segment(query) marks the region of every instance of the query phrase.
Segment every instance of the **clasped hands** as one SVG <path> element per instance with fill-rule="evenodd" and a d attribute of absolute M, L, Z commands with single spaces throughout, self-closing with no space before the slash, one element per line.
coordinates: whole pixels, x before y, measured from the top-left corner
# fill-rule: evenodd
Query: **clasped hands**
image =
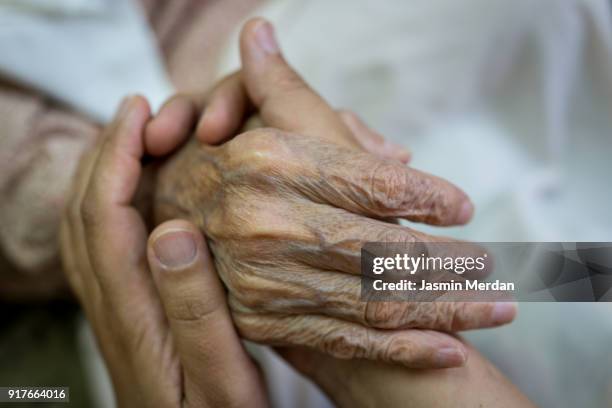
<path fill-rule="evenodd" d="M 315 351 L 342 359 L 362 358 L 418 368 L 440 368 L 464 365 L 468 355 L 466 346 L 449 332 L 495 326 L 511 322 L 516 311 L 510 303 L 406 302 L 363 302 L 360 298 L 360 247 L 366 242 L 449 242 L 448 238 L 431 236 L 392 222 L 396 218 L 442 226 L 463 224 L 470 220 L 473 209 L 467 196 L 450 182 L 405 166 L 410 154 L 386 142 L 351 113 L 335 111 L 307 85 L 282 57 L 269 24 L 257 18 L 246 24 L 241 37 L 242 70 L 222 81 L 206 96 L 181 95 L 171 98 L 153 119 L 146 101 L 140 97 L 128 98 L 93 150 L 81 162 L 61 231 L 62 254 L 68 278 L 91 322 L 108 365 L 120 403 L 127 406 L 136 401 L 154 406 L 202 405 L 221 406 L 266 405 L 266 397 L 259 373 L 239 341 L 239 337 L 269 345 Z M 157 228 L 149 235 L 141 215 L 132 204 L 143 170 L 141 162 L 145 154 L 163 159 L 156 175 L 152 205 Z M 242 131 L 247 117 L 256 116 L 265 127 Z"/>

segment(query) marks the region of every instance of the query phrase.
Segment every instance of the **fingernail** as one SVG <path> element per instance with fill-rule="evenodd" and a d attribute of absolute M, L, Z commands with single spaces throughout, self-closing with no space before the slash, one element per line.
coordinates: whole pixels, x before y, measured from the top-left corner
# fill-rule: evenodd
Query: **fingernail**
<path fill-rule="evenodd" d="M 474 211 L 474 206 L 470 199 L 466 199 L 462 205 L 458 213 L 457 220 L 458 223 L 463 224 L 467 223 L 472 218 Z"/>
<path fill-rule="evenodd" d="M 280 52 L 279 47 L 275 37 L 274 30 L 272 26 L 269 22 L 264 21 L 257 26 L 255 30 L 255 35 L 256 43 L 260 49 L 264 51 L 264 53 L 269 54 L 275 54 Z"/>
<path fill-rule="evenodd" d="M 436 356 L 437 361 L 440 366 L 448 367 L 453 366 L 460 366 L 464 364 L 466 360 L 466 356 L 464 352 L 457 348 L 444 348 L 437 351 Z"/>
<path fill-rule="evenodd" d="M 491 318 L 494 324 L 498 324 L 507 323 L 513 320 L 516 314 L 517 310 L 517 306 L 516 302 L 497 302 L 494 307 L 492 313 Z"/>
<path fill-rule="evenodd" d="M 191 264 L 197 255 L 197 248 L 192 232 L 181 230 L 175 230 L 164 233 L 155 239 L 153 246 L 153 250 L 158 260 L 165 266 L 169 268 L 177 268 Z"/>

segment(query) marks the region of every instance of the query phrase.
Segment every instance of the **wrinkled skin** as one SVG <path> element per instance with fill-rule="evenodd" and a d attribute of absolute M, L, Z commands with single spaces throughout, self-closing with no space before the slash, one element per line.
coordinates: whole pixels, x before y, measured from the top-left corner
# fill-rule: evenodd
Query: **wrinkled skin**
<path fill-rule="evenodd" d="M 244 349 L 235 331 L 224 289 L 215 272 L 205 241 L 197 227 L 183 220 L 168 221 L 154 229 L 145 245 L 147 235 L 144 220 L 134 205 L 134 196 L 142 171 L 142 157 L 145 152 L 154 155 L 151 149 L 143 149 L 143 128 L 150 112 L 148 105 L 140 96 L 127 99 L 96 145 L 81 161 L 61 226 L 60 239 L 66 275 L 92 326 L 113 382 L 118 406 L 244 407 L 269 406 L 261 374 Z M 293 347 L 277 350 L 291 365 L 314 381 L 340 406 L 460 406 L 527 406 L 528 402 L 491 366 L 472 350 L 465 366 L 451 370 L 414 370 L 360 360 L 341 361 L 311 350 Z M 335 352 L 354 353 L 350 347 L 345 350 L 334 347 Z M 298 330 L 309 331 L 308 324 L 298 326 Z M 398 351 L 407 353 L 415 348 L 408 347 Z M 334 330 L 338 324 L 329 323 L 328 329 Z M 288 334 L 278 330 L 277 337 Z M 309 340 L 317 341 L 316 333 Z"/>
<path fill-rule="evenodd" d="M 309 137 L 267 128 L 247 132 L 220 146 L 206 146 L 193 142 L 185 146 L 160 172 L 155 202 L 157 221 L 178 217 L 192 221 L 206 233 L 219 273 L 229 292 L 229 300 L 235 323 L 244 338 L 272 345 L 301 345 L 311 347 L 340 358 L 360 357 L 404 364 L 413 367 L 459 365 L 465 357 L 462 353 L 441 356 L 436 350 L 457 347 L 457 340 L 447 334 L 426 330 L 379 330 L 412 328 L 454 331 L 500 324 L 493 312 L 493 303 L 407 302 L 360 302 L 360 250 L 363 243 L 371 241 L 404 242 L 449 240 L 428 236 L 405 227 L 375 219 L 399 217 L 436 224 L 446 224 L 456 216 L 456 202 L 464 199 L 464 193 L 447 182 L 388 160 Z M 198 310 L 197 305 L 185 304 L 186 319 Z"/>
<path fill-rule="evenodd" d="M 355 116 L 337 112 L 304 82 L 282 56 L 270 24 L 256 17 L 245 24 L 240 36 L 241 71 L 222 80 L 209 96 L 192 98 L 178 96 L 168 101 L 147 127 L 147 138 L 159 147 L 171 141 L 189 138 L 195 128 L 195 138 L 161 168 L 153 201 L 157 222 L 176 217 L 190 219 L 207 235 L 219 273 L 227 289 L 234 321 L 242 337 L 270 345 L 305 346 L 342 358 L 361 357 L 419 367 L 450 367 L 464 364 L 467 351 L 462 343 L 451 335 L 441 332 L 493 326 L 510 322 L 516 313 L 513 305 L 486 303 L 414 302 L 367 302 L 360 299 L 359 257 L 362 243 L 373 241 L 404 242 L 441 240 L 392 223 L 397 218 L 443 226 L 465 224 L 471 218 L 473 207 L 463 191 L 443 180 L 404 166 L 410 157 L 367 129 Z M 266 128 L 240 134 L 239 130 L 250 114 L 258 114 Z M 197 318 L 202 306 L 192 297 L 182 306 L 186 319 Z M 164 149 L 154 149 L 159 155 L 169 153 Z"/>

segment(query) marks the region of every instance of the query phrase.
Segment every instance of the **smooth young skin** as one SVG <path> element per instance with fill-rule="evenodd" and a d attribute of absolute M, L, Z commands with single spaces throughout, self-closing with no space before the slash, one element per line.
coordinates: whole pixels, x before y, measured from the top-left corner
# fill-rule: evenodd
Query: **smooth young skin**
<path fill-rule="evenodd" d="M 467 350 L 459 340 L 439 331 L 454 331 L 495 326 L 511 321 L 515 313 L 513 305 L 504 303 L 362 302 L 360 298 L 359 257 L 362 244 L 371 241 L 407 242 L 422 241 L 449 241 L 381 220 L 398 217 L 436 225 L 451 225 L 466 223 L 472 215 L 471 203 L 462 191 L 448 182 L 408 167 L 379 150 L 376 155 L 367 152 L 345 120 L 303 82 L 299 75 L 287 65 L 277 48 L 270 25 L 257 18 L 246 24 L 241 36 L 242 71 L 224 82 L 225 96 L 214 97 L 196 130 L 199 140 L 224 141 L 223 133 L 238 130 L 245 112 L 255 109 L 269 128 L 248 131 L 218 146 L 204 146 L 193 141 L 187 145 L 162 168 L 158 180 L 155 202 L 157 220 L 179 217 L 191 220 L 207 234 L 218 271 L 229 292 L 229 299 L 234 321 L 242 337 L 270 345 L 306 346 L 340 358 L 359 357 L 402 364 L 411 367 L 448 367 L 464 364 Z M 179 131 L 169 118 L 172 109 L 185 129 L 194 128 L 198 110 L 184 98 L 176 98 L 167 104 L 147 130 L 148 137 L 161 139 L 164 127 L 175 126 L 166 134 L 169 139 L 183 137 L 187 130 Z M 216 115 L 226 116 L 211 127 L 210 119 Z M 236 104 L 238 115 L 231 115 L 230 103 Z"/>
<path fill-rule="evenodd" d="M 433 407 L 472 408 L 476 407 L 499 408 L 527 408 L 535 406 L 489 362 L 473 348 L 466 344 L 470 357 L 463 367 L 434 370 L 417 370 L 364 360 L 338 360 L 317 352 L 295 349 L 280 349 L 280 354 L 296 369 L 324 390 L 337 406 L 358 408 L 375 407 L 400 408 L 411 407 Z"/>

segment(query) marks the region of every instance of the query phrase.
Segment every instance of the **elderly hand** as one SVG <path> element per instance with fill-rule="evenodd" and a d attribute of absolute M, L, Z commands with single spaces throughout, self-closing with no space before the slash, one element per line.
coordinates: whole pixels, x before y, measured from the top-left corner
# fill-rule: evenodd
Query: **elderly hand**
<path fill-rule="evenodd" d="M 232 324 L 223 287 L 216 274 L 203 237 L 196 227 L 185 221 L 170 221 L 160 226 L 152 233 L 147 247 L 147 234 L 143 220 L 132 204 L 142 170 L 141 161 L 144 151 L 144 129 L 150 113 L 148 105 L 142 98 L 134 97 L 125 101 L 113 123 L 107 127 L 94 150 L 82 159 L 68 208 L 61 227 L 61 243 L 62 257 L 69 282 L 80 301 L 93 328 L 113 381 L 118 404 L 123 407 L 152 406 L 170 407 L 267 406 L 267 398 L 258 370 L 243 348 Z M 146 144 L 160 150 L 154 140 Z M 161 148 L 172 149 L 171 144 Z"/>
<path fill-rule="evenodd" d="M 514 305 L 503 303 L 363 302 L 360 298 L 360 248 L 366 242 L 448 242 L 447 238 L 434 237 L 383 220 L 397 217 L 437 225 L 461 224 L 468 221 L 472 212 L 471 202 L 462 191 L 444 180 L 404 166 L 401 162 L 366 153 L 345 121 L 305 84 L 280 56 L 269 24 L 255 19 L 246 25 L 241 38 L 242 72 L 224 83 L 225 91 L 210 103 L 197 130 L 200 139 L 225 140 L 223 135 L 239 129 L 243 114 L 250 109 L 242 96 L 243 87 L 266 125 L 275 127 L 246 132 L 219 146 L 205 146 L 191 142 L 161 170 L 155 202 L 157 218 L 187 217 L 200 227 L 209 238 L 218 271 L 229 292 L 229 299 L 235 324 L 243 337 L 266 344 L 310 347 L 340 358 L 359 357 L 403 364 L 412 367 L 449 367 L 463 364 L 467 355 L 463 343 L 443 332 L 495 326 L 511 321 L 515 315 Z M 160 128 L 170 126 L 167 112 L 188 103 L 180 97 L 168 104 L 151 124 L 151 133 L 161 138 Z M 175 121 L 174 137 L 193 128 L 196 118 L 194 109 L 182 109 L 181 120 Z M 224 115 L 212 128 L 206 122 Z"/>

